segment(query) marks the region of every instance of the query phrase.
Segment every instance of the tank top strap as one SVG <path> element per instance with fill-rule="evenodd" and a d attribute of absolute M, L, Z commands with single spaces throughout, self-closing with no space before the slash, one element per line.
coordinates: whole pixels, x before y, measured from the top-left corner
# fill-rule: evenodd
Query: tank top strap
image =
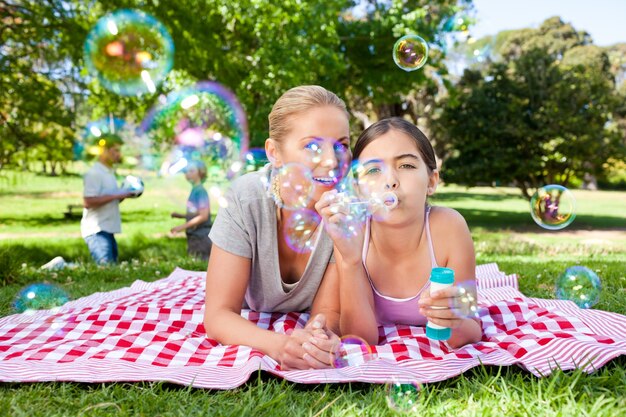
<path fill-rule="evenodd" d="M 424 227 L 425 227 L 431 261 L 432 268 L 438 267 L 436 259 L 434 252 L 430 230 L 429 217 L 431 206 L 426 206 L 425 215 L 425 223 Z"/>

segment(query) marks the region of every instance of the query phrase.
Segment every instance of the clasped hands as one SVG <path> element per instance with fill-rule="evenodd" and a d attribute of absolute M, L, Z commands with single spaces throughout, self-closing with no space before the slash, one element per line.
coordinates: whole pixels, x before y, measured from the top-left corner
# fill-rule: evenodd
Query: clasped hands
<path fill-rule="evenodd" d="M 311 369 L 322 369 L 331 367 L 334 359 L 334 353 L 338 348 L 340 341 L 339 337 L 326 327 L 326 317 L 322 314 L 318 314 L 303 328 L 294 330 L 289 334 L 278 358 L 282 370 Z"/>

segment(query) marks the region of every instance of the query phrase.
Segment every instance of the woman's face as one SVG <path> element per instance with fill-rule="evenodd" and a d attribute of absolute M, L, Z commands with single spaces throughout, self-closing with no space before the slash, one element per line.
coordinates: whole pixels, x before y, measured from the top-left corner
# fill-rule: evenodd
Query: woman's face
<path fill-rule="evenodd" d="M 313 193 L 311 197 L 312 203 L 317 202 L 323 193 L 334 188 L 347 172 L 351 159 L 349 133 L 349 123 L 345 113 L 334 106 L 317 107 L 292 117 L 289 123 L 292 130 L 278 143 L 269 138 L 266 144 L 266 151 L 274 166 L 278 168 L 286 164 L 298 164 L 307 168 L 311 171 L 314 187 Z"/>
<path fill-rule="evenodd" d="M 358 159 L 358 189 L 361 199 L 368 199 L 372 193 L 382 193 L 390 191 L 396 195 L 398 200 L 397 206 L 386 214 L 377 217 L 385 221 L 400 220 L 407 216 L 414 216 L 421 212 L 426 202 L 427 195 L 433 194 L 438 181 L 438 171 L 430 172 L 421 155 L 414 140 L 402 132 L 392 129 L 391 130 L 372 141 L 364 148 Z"/>

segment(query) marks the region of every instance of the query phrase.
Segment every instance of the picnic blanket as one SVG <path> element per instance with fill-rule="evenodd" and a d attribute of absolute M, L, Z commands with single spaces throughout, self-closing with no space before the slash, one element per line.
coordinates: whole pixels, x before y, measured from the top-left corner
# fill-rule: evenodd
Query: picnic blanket
<path fill-rule="evenodd" d="M 59 309 L 12 315 L 0 319 L 0 381 L 68 381 L 91 382 L 120 381 L 163 381 L 203 388 L 230 389 L 245 383 L 252 373 L 262 370 L 296 383 L 323 383 L 357 381 L 372 383 L 386 383 L 393 378 L 424 383 L 442 380 L 456 376 L 477 365 L 517 365 L 538 376 L 548 375 L 555 369 L 567 370 L 577 368 L 591 372 L 617 356 L 626 354 L 626 316 L 605 311 L 580 309 L 570 301 L 528 298 L 517 290 L 517 276 L 503 274 L 494 263 L 477 267 L 478 298 L 484 335 L 480 342 L 454 350 L 425 336 L 424 328 L 401 325 L 380 328 L 380 344 L 372 347 L 373 354 L 354 365 L 338 369 L 289 371 L 281 371 L 278 363 L 258 350 L 243 346 L 226 346 L 206 338 L 202 324 L 203 314 L 205 273 L 176 269 L 169 277 L 153 282 L 136 281 L 130 287 L 104 293 L 97 293 L 68 303 Z M 241 315 L 263 328 L 281 332 L 304 326 L 309 316 L 305 313 L 272 314 L 244 310 Z"/>

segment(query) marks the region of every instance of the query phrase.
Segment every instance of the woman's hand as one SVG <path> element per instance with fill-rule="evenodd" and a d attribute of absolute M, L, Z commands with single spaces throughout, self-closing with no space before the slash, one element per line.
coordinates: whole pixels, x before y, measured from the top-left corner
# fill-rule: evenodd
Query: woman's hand
<path fill-rule="evenodd" d="M 325 229 L 333 241 L 334 245 L 341 254 L 343 259 L 348 262 L 360 262 L 361 258 L 364 238 L 364 219 L 358 218 L 351 212 L 349 203 L 345 198 L 342 193 L 338 193 L 336 189 L 324 193 L 315 205 L 316 210 L 323 218 Z"/>
<path fill-rule="evenodd" d="M 183 214 L 177 212 L 173 212 L 170 214 L 171 218 L 185 218 L 187 217 Z"/>
<path fill-rule="evenodd" d="M 308 369 L 322 369 L 331 367 L 334 359 L 333 353 L 339 342 L 339 337 L 325 327 L 325 319 L 323 315 L 319 314 L 302 329 L 295 329 L 287 338 L 277 359 L 281 366 L 281 370 Z"/>
<path fill-rule="evenodd" d="M 456 328 L 460 326 L 467 317 L 466 313 L 463 309 L 463 296 L 466 290 L 455 285 L 450 287 L 446 288 L 430 293 L 430 288 L 425 289 L 418 302 L 419 310 L 431 323 L 450 328 Z"/>

